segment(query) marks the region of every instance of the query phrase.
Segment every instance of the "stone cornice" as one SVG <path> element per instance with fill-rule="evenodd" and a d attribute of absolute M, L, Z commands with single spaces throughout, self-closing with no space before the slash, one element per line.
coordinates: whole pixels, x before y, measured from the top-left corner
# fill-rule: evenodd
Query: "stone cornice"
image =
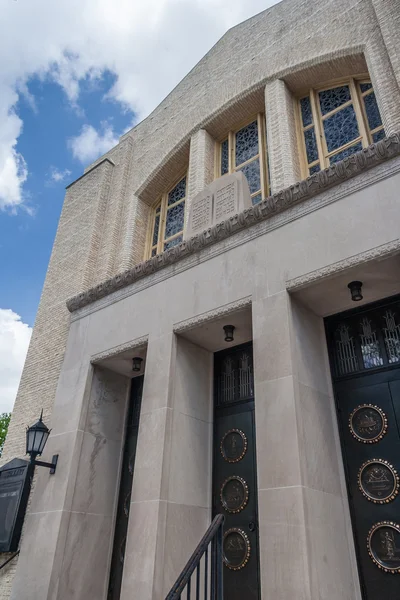
<path fill-rule="evenodd" d="M 372 168 L 383 162 L 400 155 L 400 133 L 396 133 L 380 141 L 334 165 L 267 198 L 258 204 L 224 221 L 185 241 L 165 252 L 139 264 L 128 270 L 68 300 L 67 305 L 69 311 L 73 312 L 116 291 L 184 259 L 202 249 L 217 243 L 241 231 L 268 219 L 284 211 Z"/>

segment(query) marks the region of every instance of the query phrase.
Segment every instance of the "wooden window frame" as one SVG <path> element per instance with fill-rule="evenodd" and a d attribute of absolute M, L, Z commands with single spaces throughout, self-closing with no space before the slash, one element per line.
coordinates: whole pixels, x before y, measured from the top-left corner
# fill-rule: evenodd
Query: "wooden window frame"
<path fill-rule="evenodd" d="M 368 75 L 361 75 L 332 81 L 317 87 L 309 89 L 306 94 L 300 95 L 296 101 L 297 108 L 296 113 L 297 130 L 300 136 L 301 162 L 301 168 L 305 177 L 310 176 L 309 169 L 319 164 L 321 170 L 330 166 L 330 158 L 361 141 L 363 149 L 373 143 L 373 135 L 384 129 L 384 125 L 370 130 L 363 98 L 375 92 L 373 87 L 362 93 L 360 85 L 366 83 L 372 83 Z M 354 106 L 359 132 L 359 136 L 330 152 L 327 147 L 323 124 L 326 119 L 350 105 Z M 350 90 L 351 99 L 345 103 L 326 114 L 322 115 L 318 97 L 319 92 L 342 86 L 347 85 Z M 314 128 L 318 152 L 318 159 L 308 162 L 304 135 L 306 131 Z M 306 97 L 310 98 L 313 122 L 304 127 L 302 118 L 300 101 Z"/>
<path fill-rule="evenodd" d="M 165 238 L 165 232 L 167 212 L 171 209 L 180 204 L 187 201 L 188 172 L 183 172 L 180 177 L 176 179 L 173 185 L 169 188 L 167 192 L 163 193 L 156 204 L 151 210 L 150 221 L 146 243 L 145 259 L 147 259 L 162 253 L 164 250 L 164 244 L 171 241 L 184 234 L 184 228 L 170 237 Z M 168 195 L 183 178 L 186 178 L 186 185 L 185 196 L 172 204 L 168 206 Z M 159 230 L 157 244 L 152 245 L 157 215 L 160 214 Z M 184 224 L 185 222 L 185 211 L 184 213 Z M 152 250 L 156 251 L 154 255 Z"/>
<path fill-rule="evenodd" d="M 221 170 L 222 146 L 225 141 L 228 141 L 228 172 L 224 174 L 230 174 L 241 170 L 249 164 L 259 159 L 260 165 L 260 177 L 261 189 L 251 194 L 251 198 L 258 197 L 261 193 L 261 200 L 269 196 L 271 192 L 267 166 L 268 162 L 268 153 L 266 139 L 266 131 L 265 118 L 263 113 L 258 113 L 248 118 L 233 129 L 218 142 L 215 163 L 215 178 L 222 177 Z M 240 130 L 254 122 L 257 121 L 258 129 L 258 153 L 243 163 L 236 165 L 235 159 L 236 153 L 236 147 L 235 136 Z"/>

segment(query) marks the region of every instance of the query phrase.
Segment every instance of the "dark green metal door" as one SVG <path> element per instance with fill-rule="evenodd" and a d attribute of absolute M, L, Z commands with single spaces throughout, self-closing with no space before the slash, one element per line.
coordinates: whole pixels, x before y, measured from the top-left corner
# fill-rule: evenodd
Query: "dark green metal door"
<path fill-rule="evenodd" d="M 225 517 L 223 546 L 224 566 L 224 599 L 229 600 L 256 600 L 260 599 L 259 575 L 258 524 L 256 460 L 252 344 L 248 344 L 215 354 L 215 392 L 213 510 L 214 515 L 222 512 Z"/>
<path fill-rule="evenodd" d="M 144 376 L 140 376 L 132 380 L 130 397 L 122 468 L 114 540 L 108 594 L 108 600 L 119 600 L 121 588 L 129 513 L 135 458 L 138 433 Z"/>
<path fill-rule="evenodd" d="M 371 305 L 327 320 L 327 328 L 346 475 L 361 585 L 364 600 L 397 600 L 400 596 L 400 497 L 399 492 L 400 444 L 400 303 L 397 298 L 375 305 Z"/>

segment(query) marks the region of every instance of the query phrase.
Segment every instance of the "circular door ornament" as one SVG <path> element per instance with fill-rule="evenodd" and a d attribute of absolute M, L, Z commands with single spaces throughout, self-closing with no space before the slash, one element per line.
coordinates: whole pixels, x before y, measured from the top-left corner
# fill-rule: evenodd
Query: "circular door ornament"
<path fill-rule="evenodd" d="M 364 404 L 356 407 L 350 416 L 349 425 L 351 433 L 356 440 L 362 443 L 370 444 L 379 442 L 384 436 L 386 434 L 388 425 L 386 416 L 382 409 L 375 405 L 369 404 Z"/>
<path fill-rule="evenodd" d="M 376 504 L 385 504 L 394 500 L 398 494 L 400 485 L 399 477 L 395 468 L 388 461 L 381 459 L 372 459 L 365 462 L 361 467 L 358 474 L 358 482 L 359 488 L 363 495 L 370 501 Z"/>
<path fill-rule="evenodd" d="M 225 566 L 232 570 L 239 570 L 245 567 L 249 559 L 251 549 L 248 537 L 244 531 L 238 528 L 230 528 L 225 532 L 223 540 L 223 559 Z"/>
<path fill-rule="evenodd" d="M 224 481 L 221 487 L 220 497 L 223 508 L 230 513 L 239 513 L 244 509 L 248 502 L 249 492 L 247 484 L 245 480 L 238 476 L 231 476 Z"/>
<path fill-rule="evenodd" d="M 400 573 L 400 525 L 391 521 L 383 521 L 375 524 L 369 531 L 367 542 L 368 552 L 374 564 L 387 573 Z"/>
<path fill-rule="evenodd" d="M 240 461 L 245 456 L 247 449 L 248 444 L 247 439 L 245 435 L 242 430 L 236 429 L 231 429 L 225 433 L 221 441 L 220 448 L 221 453 L 223 457 L 227 462 L 231 463 L 235 463 Z"/>

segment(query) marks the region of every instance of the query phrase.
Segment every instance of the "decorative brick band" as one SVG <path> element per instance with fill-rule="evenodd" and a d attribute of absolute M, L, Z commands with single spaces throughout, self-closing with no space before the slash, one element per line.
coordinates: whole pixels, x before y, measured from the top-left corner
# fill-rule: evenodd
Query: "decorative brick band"
<path fill-rule="evenodd" d="M 219 242 L 240 231 L 270 218 L 290 208 L 299 203 L 319 194 L 376 166 L 383 162 L 400 155 L 400 133 L 396 133 L 388 137 L 310 177 L 272 195 L 253 207 L 220 223 L 160 254 L 68 300 L 67 305 L 69 311 L 73 312 L 89 304 L 154 273 L 195 253 L 201 249 Z"/>

